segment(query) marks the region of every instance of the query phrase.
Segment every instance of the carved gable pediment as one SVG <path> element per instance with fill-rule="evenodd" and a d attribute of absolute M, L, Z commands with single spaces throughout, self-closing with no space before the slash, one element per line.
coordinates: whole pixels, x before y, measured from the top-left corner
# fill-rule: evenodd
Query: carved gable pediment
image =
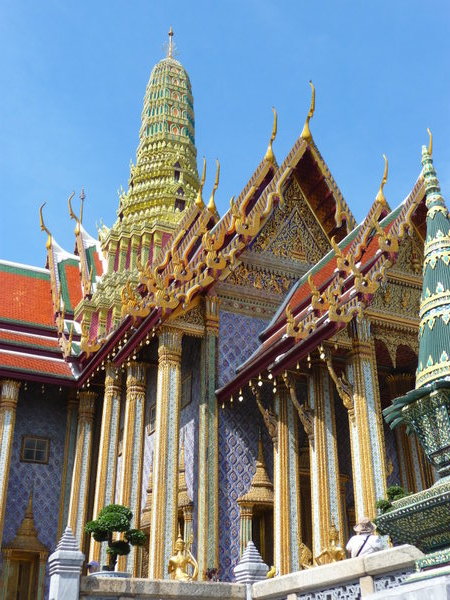
<path fill-rule="evenodd" d="M 399 272 L 406 273 L 411 275 L 420 276 L 422 271 L 423 259 L 423 243 L 415 231 L 414 231 L 412 236 L 407 236 L 400 242 L 398 255 L 396 263 L 392 268 L 392 273 Z"/>
<path fill-rule="evenodd" d="M 256 253 L 270 253 L 276 256 L 311 264 L 317 262 L 331 248 L 327 237 L 311 209 L 297 181 L 292 180 L 284 194 L 285 201 L 283 205 L 276 208 L 273 214 L 251 245 L 250 250 Z"/>

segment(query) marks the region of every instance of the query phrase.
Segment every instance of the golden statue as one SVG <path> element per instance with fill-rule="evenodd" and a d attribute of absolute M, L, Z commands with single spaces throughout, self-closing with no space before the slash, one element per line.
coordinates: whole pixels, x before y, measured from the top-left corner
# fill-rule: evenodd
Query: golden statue
<path fill-rule="evenodd" d="M 193 581 L 197 579 L 198 573 L 198 563 L 190 551 L 189 547 L 187 548 L 180 532 L 175 544 L 175 555 L 169 558 L 168 571 L 172 576 L 172 578 L 181 581 Z M 188 571 L 188 565 L 193 566 L 193 572 L 191 576 Z"/>
<path fill-rule="evenodd" d="M 344 549 L 337 544 L 339 536 L 339 533 L 333 522 L 329 531 L 329 545 L 316 557 L 315 561 L 317 565 L 321 565 L 338 561 L 343 560 L 347 557 Z"/>
<path fill-rule="evenodd" d="M 300 564 L 303 570 L 304 569 L 308 569 L 312 567 L 313 565 L 313 556 L 311 550 L 302 542 L 299 547 L 300 555 Z"/>

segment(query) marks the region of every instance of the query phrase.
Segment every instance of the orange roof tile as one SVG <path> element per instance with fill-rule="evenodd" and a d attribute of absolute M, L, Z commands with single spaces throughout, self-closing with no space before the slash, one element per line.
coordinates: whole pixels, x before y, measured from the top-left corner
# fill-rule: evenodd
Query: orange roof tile
<path fill-rule="evenodd" d="M 48 359 L 23 353 L 0 350 L 0 369 L 5 368 L 23 373 L 33 373 L 48 376 L 54 376 L 66 379 L 73 379 L 73 375 L 69 365 L 64 360 L 52 359 Z"/>
<path fill-rule="evenodd" d="M 26 324 L 48 327 L 54 327 L 52 302 L 49 271 L 42 269 L 37 269 L 28 266 L 2 261 L 0 265 L 0 319 L 8 320 Z"/>

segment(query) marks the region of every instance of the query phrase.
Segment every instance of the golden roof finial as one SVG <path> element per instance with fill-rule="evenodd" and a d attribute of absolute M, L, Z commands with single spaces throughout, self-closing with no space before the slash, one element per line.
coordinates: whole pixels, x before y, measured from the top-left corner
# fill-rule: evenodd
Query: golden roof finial
<path fill-rule="evenodd" d="M 427 131 L 429 135 L 428 153 L 430 156 L 430 157 L 432 156 L 433 146 L 433 137 L 430 128 L 427 128 Z"/>
<path fill-rule="evenodd" d="M 268 162 L 275 163 L 275 158 L 272 145 L 276 137 L 277 131 L 277 114 L 276 109 L 272 106 L 273 116 L 273 124 L 271 136 L 265 156 L 264 155 L 264 160 Z"/>
<path fill-rule="evenodd" d="M 48 249 L 51 247 L 52 235 L 48 228 L 46 227 L 43 216 L 43 208 L 46 204 L 46 202 L 44 202 L 41 206 L 39 210 L 40 218 L 40 226 L 41 230 L 46 232 L 48 236 L 46 244 L 46 248 Z"/>
<path fill-rule="evenodd" d="M 173 26 L 171 26 L 168 33 L 169 39 L 167 55 L 168 58 L 173 58 L 173 37 L 174 33 L 172 27 Z"/>
<path fill-rule="evenodd" d="M 204 156 L 203 160 L 203 164 L 202 175 L 198 192 L 195 202 L 198 208 L 202 209 L 204 207 L 203 196 L 202 198 L 202 193 L 206 178 L 206 159 Z"/>
<path fill-rule="evenodd" d="M 220 172 L 220 163 L 218 159 L 216 159 L 216 175 L 214 185 L 211 194 L 209 202 L 207 206 L 207 209 L 212 213 L 217 212 L 217 211 L 214 198 L 215 198 L 215 193 L 217 189 L 219 184 Z"/>
<path fill-rule="evenodd" d="M 309 124 L 310 119 L 313 117 L 315 109 L 315 89 L 314 85 L 310 79 L 309 83 L 311 87 L 311 99 L 310 106 L 305 122 L 301 135 L 300 137 L 308 141 L 312 140 L 312 136 L 310 131 Z"/>
<path fill-rule="evenodd" d="M 383 157 L 385 162 L 384 171 L 382 179 L 379 190 L 376 197 L 376 201 L 382 204 L 387 204 L 383 189 L 387 181 L 388 175 L 388 161 L 387 157 L 383 153 Z"/>

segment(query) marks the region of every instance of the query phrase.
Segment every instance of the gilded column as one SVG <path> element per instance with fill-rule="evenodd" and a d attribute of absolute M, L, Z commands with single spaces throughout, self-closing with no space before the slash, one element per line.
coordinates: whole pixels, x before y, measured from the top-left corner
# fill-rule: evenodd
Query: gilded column
<path fill-rule="evenodd" d="M 252 526 L 253 508 L 253 504 L 244 502 L 239 504 L 240 510 L 240 555 L 242 555 L 245 550 L 247 546 L 248 541 L 252 541 Z"/>
<path fill-rule="evenodd" d="M 11 449 L 15 425 L 17 404 L 19 396 L 20 382 L 12 380 L 3 380 L 1 383 L 0 408 L 0 541 L 2 538 L 8 486 L 10 465 Z"/>
<path fill-rule="evenodd" d="M 274 445 L 274 562 L 282 575 L 299 569 L 299 545 L 301 540 L 300 529 L 300 499 L 298 453 L 298 424 L 288 390 L 282 383 L 275 396 L 275 411 L 278 418 L 277 439 Z"/>
<path fill-rule="evenodd" d="M 105 506 L 114 503 L 116 483 L 117 451 L 118 445 L 121 393 L 121 376 L 117 369 L 110 363 L 105 366 L 105 381 L 101 428 L 100 444 L 98 458 L 96 481 L 93 511 L 93 519 L 97 518 L 99 512 Z M 91 542 L 90 559 L 105 562 L 106 558 L 106 551 L 105 544 Z"/>
<path fill-rule="evenodd" d="M 217 341 L 219 326 L 219 299 L 214 296 L 206 296 L 205 301 L 206 332 L 202 341 L 201 386 L 201 398 L 199 407 L 198 464 L 199 479 L 197 509 L 198 507 L 197 556 L 199 567 L 199 575 L 201 579 L 207 568 L 219 567 L 218 546 L 218 421 L 217 402 L 215 394 L 216 384 Z"/>
<path fill-rule="evenodd" d="M 168 578 L 167 564 L 169 559 L 173 552 L 173 546 L 177 531 L 178 461 L 180 405 L 181 393 L 181 353 L 182 333 L 178 330 L 164 327 L 159 335 L 158 366 L 154 457 L 153 466 L 153 483 L 152 506 L 149 555 L 149 578 L 154 579 Z"/>
<path fill-rule="evenodd" d="M 361 320 L 354 329 L 353 348 L 350 362 L 347 367 L 347 378 L 353 389 L 353 407 L 349 413 L 349 419 L 355 503 L 355 511 L 357 520 L 365 516 L 373 519 L 376 514 L 376 500 L 386 497 L 386 476 L 385 445 L 380 400 L 374 341 L 370 336 L 370 322 Z"/>
<path fill-rule="evenodd" d="M 329 544 L 329 535 L 330 527 L 334 523 L 339 532 L 339 544 L 344 545 L 343 535 L 344 527 L 342 506 L 340 492 L 339 470 L 334 408 L 334 386 L 329 377 L 325 363 L 321 362 L 312 366 L 312 374 L 309 380 L 309 405 L 314 414 L 313 425 L 313 434 L 310 438 L 311 497 L 312 511 L 313 539 L 313 557 L 318 556 Z"/>
<path fill-rule="evenodd" d="M 57 539 L 60 539 L 64 527 L 68 520 L 68 514 L 71 491 L 71 486 L 77 435 L 77 420 L 79 400 L 76 396 L 75 390 L 72 390 L 67 400 L 67 406 L 66 429 L 63 465 L 63 470 L 58 525 L 58 532 Z"/>
<path fill-rule="evenodd" d="M 127 367 L 125 416 L 124 423 L 122 465 L 121 499 L 120 503 L 130 508 L 133 514 L 133 528 L 139 528 L 141 508 L 142 471 L 145 413 L 146 373 L 146 363 L 131 362 Z M 137 555 L 136 548 L 132 547 L 130 554 L 119 558 L 118 566 L 119 570 L 129 570 L 134 571 L 137 567 Z M 111 486 L 111 496 L 114 492 L 114 486 Z"/>
<path fill-rule="evenodd" d="M 72 530 L 74 535 L 78 540 L 81 548 L 83 546 L 84 530 L 84 526 L 86 522 L 89 493 L 89 485 L 93 430 L 93 422 L 94 418 L 96 393 L 91 391 L 80 391 L 79 396 L 79 402 L 77 432 L 77 438 L 70 499 L 68 523 Z"/>

